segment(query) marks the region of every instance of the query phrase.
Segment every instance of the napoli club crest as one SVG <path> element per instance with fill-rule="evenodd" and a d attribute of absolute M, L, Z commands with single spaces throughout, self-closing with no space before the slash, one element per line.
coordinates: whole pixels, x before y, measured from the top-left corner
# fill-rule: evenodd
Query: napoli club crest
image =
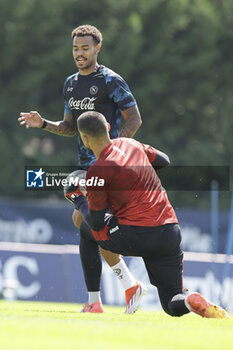
<path fill-rule="evenodd" d="M 91 95 L 95 95 L 98 91 L 98 87 L 95 85 L 94 85 L 90 87 L 90 91 L 89 89 Z"/>

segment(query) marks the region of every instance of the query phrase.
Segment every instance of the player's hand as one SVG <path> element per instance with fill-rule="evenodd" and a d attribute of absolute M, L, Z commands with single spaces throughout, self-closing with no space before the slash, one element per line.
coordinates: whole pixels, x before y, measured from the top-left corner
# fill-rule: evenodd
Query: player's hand
<path fill-rule="evenodd" d="M 64 187 L 64 195 L 67 200 L 74 204 L 76 199 L 81 196 L 86 196 L 86 190 L 85 186 L 80 185 L 80 180 L 84 180 L 85 182 L 87 172 L 83 170 L 78 170 L 68 175 L 68 176 L 66 179 L 67 184 Z"/>
<path fill-rule="evenodd" d="M 20 115 L 20 117 L 18 119 L 20 125 L 25 125 L 27 129 L 28 128 L 33 127 L 37 128 L 41 128 L 43 124 L 44 120 L 41 116 L 37 111 L 31 111 L 28 113 L 21 112 Z"/>
<path fill-rule="evenodd" d="M 75 203 L 75 199 L 80 198 L 78 197 L 83 196 L 83 194 L 79 188 L 79 186 L 77 186 L 77 188 L 73 191 L 74 190 L 68 191 L 64 191 L 64 195 L 67 200 L 74 204 Z"/>

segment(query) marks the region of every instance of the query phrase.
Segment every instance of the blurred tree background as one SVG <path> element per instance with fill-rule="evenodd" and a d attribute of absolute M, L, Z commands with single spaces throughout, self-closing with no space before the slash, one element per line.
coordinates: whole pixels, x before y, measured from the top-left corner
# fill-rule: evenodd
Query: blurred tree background
<path fill-rule="evenodd" d="M 129 84 L 137 100 L 143 120 L 143 124 L 136 138 L 166 152 L 169 156 L 173 165 L 231 165 L 233 157 L 232 137 L 233 117 L 233 91 L 232 87 L 233 65 L 233 0 L 100 0 L 96 1 L 87 0 L 0 0 L 1 54 L 0 77 L 1 90 L 0 131 L 1 166 L 0 181 L 1 196 L 24 197 L 33 195 L 24 191 L 24 165 L 76 165 L 76 139 L 57 136 L 37 129 L 25 129 L 18 125 L 17 119 L 21 111 L 37 110 L 45 117 L 54 121 L 63 119 L 63 103 L 62 88 L 66 77 L 76 71 L 72 56 L 71 30 L 77 26 L 88 23 L 95 25 L 102 31 L 104 39 L 98 62 L 110 67 L 124 77 Z M 177 196 L 191 205 L 187 197 Z"/>

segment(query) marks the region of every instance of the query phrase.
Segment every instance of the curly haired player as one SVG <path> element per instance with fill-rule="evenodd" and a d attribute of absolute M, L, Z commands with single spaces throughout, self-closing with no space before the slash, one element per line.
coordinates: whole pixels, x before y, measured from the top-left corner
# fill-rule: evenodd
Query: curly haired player
<path fill-rule="evenodd" d="M 112 70 L 104 66 L 97 63 L 97 58 L 101 48 L 103 38 L 101 33 L 96 27 L 89 25 L 83 25 L 76 28 L 72 31 L 73 49 L 73 56 L 78 72 L 68 77 L 65 81 L 63 90 L 64 100 L 64 116 L 63 120 L 55 122 L 45 119 L 37 111 L 32 111 L 28 113 L 20 112 L 19 123 L 27 128 L 34 127 L 41 128 L 49 132 L 64 136 L 75 136 L 77 133 L 78 145 L 78 165 L 79 169 L 88 169 L 95 160 L 95 156 L 92 151 L 87 149 L 84 145 L 77 130 L 76 122 L 79 116 L 85 111 L 90 111 L 94 110 L 103 113 L 106 117 L 111 126 L 111 137 L 116 139 L 119 135 L 122 136 L 133 137 L 136 132 L 142 123 L 140 114 L 134 97 L 124 79 Z M 101 253 L 113 270 L 121 282 L 125 290 L 126 298 L 126 303 L 132 302 L 131 297 L 133 287 L 134 294 L 141 290 L 141 284 L 137 282 L 129 271 L 126 265 L 120 255 L 101 249 Z M 98 291 L 91 289 L 89 292 L 89 301 L 87 307 L 83 310 L 86 312 L 102 312 L 102 308 L 100 296 Z M 79 228 L 82 221 L 82 216 L 79 210 L 75 209 L 72 218 L 75 226 Z M 120 120 L 122 116 L 125 124 L 120 132 Z"/>

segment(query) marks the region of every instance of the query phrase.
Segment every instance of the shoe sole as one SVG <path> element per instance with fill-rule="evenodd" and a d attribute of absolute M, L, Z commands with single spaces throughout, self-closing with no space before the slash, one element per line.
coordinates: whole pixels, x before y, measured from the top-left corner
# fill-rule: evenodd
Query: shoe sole
<path fill-rule="evenodd" d="M 103 310 L 102 305 L 100 306 L 102 307 L 96 310 L 95 308 L 93 309 L 94 308 L 89 306 L 91 305 L 88 305 L 86 306 L 81 310 L 80 309 L 80 313 L 102 313 L 104 312 L 104 308 Z"/>
<path fill-rule="evenodd" d="M 140 283 L 141 290 L 141 292 L 139 288 L 136 293 L 136 298 L 137 298 L 136 300 L 130 308 L 125 311 L 125 314 L 133 314 L 139 309 L 141 300 L 145 294 L 146 294 L 147 290 L 146 286 L 142 283 Z M 138 291 L 140 291 L 140 295 L 138 297 L 137 295 Z"/>
<path fill-rule="evenodd" d="M 105 310 L 99 311 L 90 311 L 86 310 L 88 311 L 82 310 L 78 312 L 83 313 L 103 313 L 104 311 Z"/>

